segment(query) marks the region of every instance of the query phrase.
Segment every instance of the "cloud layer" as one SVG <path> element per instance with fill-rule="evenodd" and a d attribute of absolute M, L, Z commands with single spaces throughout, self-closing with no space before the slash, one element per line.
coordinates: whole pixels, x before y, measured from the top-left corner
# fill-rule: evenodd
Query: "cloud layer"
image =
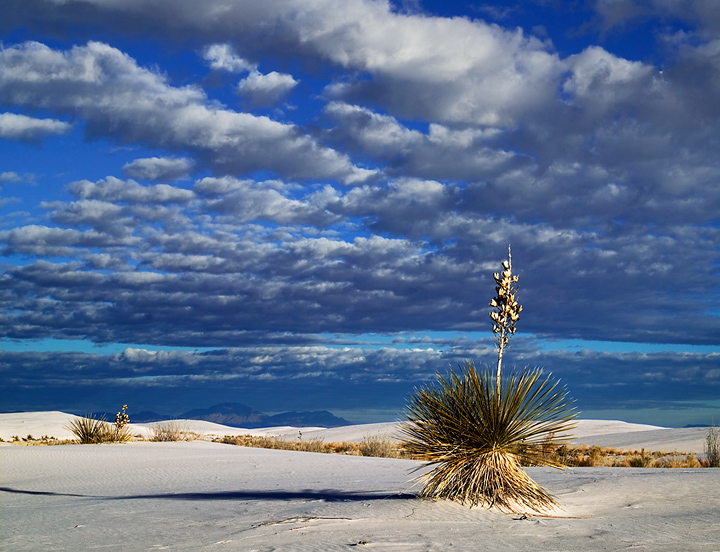
<path fill-rule="evenodd" d="M 598 2 L 586 29 L 599 29 L 580 50 L 562 56 L 549 38 L 531 30 L 465 17 L 446 18 L 395 9 L 391 3 L 366 0 L 189 1 L 9 0 L 0 27 L 18 37 L 0 49 L 0 140 L 15 147 L 37 147 L 59 136 L 75 141 L 77 128 L 87 141 L 133 152 L 116 169 L 68 180 L 52 177 L 62 192 L 19 199 L 24 204 L 0 228 L 0 250 L 7 259 L 0 274 L 0 335 L 8 340 L 81 339 L 93 342 L 222 348 L 220 356 L 177 354 L 182 371 L 154 372 L 160 354 L 141 360 L 142 352 L 91 361 L 121 374 L 129 366 L 148 366 L 148 379 L 131 369 L 125 377 L 136 383 L 254 379 L 288 382 L 304 373 L 345 386 L 347 366 L 363 366 L 355 377 L 380 384 L 386 379 L 408 388 L 469 354 L 487 355 L 456 343 L 441 351 L 338 350 L 327 334 L 488 331 L 492 276 L 512 243 L 524 308 L 520 329 L 539 338 L 719 346 L 720 142 L 720 26 L 711 5 L 700 0 Z M 551 363 L 595 405 L 611 393 L 630 405 L 620 386 L 645 386 L 644 405 L 661 400 L 681 380 L 685 399 L 706 397 L 699 389 L 717 389 L 713 353 L 632 355 L 628 353 L 546 354 L 537 347 L 518 352 L 518 364 Z M 642 23 L 656 42 L 654 57 L 634 59 L 600 40 Z M 183 51 L 182 71 L 152 49 L 154 39 L 170 52 Z M 10 356 L 6 365 L 48 366 L 46 356 Z M 51 154 L 44 169 L 26 173 L 58 174 Z"/>

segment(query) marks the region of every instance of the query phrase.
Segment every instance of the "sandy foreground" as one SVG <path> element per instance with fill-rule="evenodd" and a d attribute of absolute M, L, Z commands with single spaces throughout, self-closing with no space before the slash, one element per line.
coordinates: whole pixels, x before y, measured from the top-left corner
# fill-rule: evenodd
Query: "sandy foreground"
<path fill-rule="evenodd" d="M 540 468 L 528 469 L 529 475 L 559 498 L 564 510 L 551 517 L 506 514 L 444 502 L 417 500 L 410 470 L 421 464 L 411 461 L 246 448 L 203 441 L 167 443 L 137 442 L 122 445 L 0 446 L 0 550 L 157 550 L 324 551 L 347 550 L 433 551 L 461 550 L 554 551 L 608 550 L 627 551 L 720 551 L 720 469 L 577 468 L 563 471 Z M 682 430 L 587 420 L 576 431 L 578 443 L 625 442 L 638 449 L 646 443 L 666 443 L 652 450 L 701 452 L 705 430 Z M 12 435 L 61 436 L 58 430 L 72 415 L 52 413 L 0 414 L 0 436 L 7 441 Z M 283 428 L 252 431 L 308 437 L 314 432 L 329 442 L 392 434 L 394 424 L 373 424 L 328 430 Z"/>

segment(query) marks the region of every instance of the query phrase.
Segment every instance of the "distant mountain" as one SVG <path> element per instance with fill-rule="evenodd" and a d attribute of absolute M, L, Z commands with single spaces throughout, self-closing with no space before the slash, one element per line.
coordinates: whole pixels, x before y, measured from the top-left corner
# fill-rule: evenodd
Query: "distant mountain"
<path fill-rule="evenodd" d="M 222 403 L 206 409 L 195 409 L 180 415 L 179 419 L 193 419 L 204 420 L 234 427 L 253 428 L 283 425 L 304 426 L 337 427 L 352 424 L 346 420 L 336 417 L 327 411 L 293 412 L 283 413 L 271 416 L 254 410 L 246 405 L 238 403 Z"/>
<path fill-rule="evenodd" d="M 155 412 L 151 411 L 143 411 L 136 414 L 129 412 L 128 414 L 132 423 L 146 423 L 159 421 L 163 421 L 171 419 L 171 416 L 159 414 Z"/>
<path fill-rule="evenodd" d="M 264 422 L 269 419 L 268 415 L 254 410 L 246 405 L 238 403 L 221 403 L 206 409 L 195 409 L 182 414 L 178 417 L 181 419 L 194 419 L 210 421 L 219 424 L 237 427 L 260 427 L 267 424 Z"/>
<path fill-rule="evenodd" d="M 151 411 L 143 411 L 135 414 L 132 410 L 128 410 L 127 412 L 131 423 L 145 423 L 168 420 L 173 418 L 172 416 L 161 414 Z M 70 413 L 82 417 L 90 416 L 96 419 L 103 419 L 111 423 L 114 423 L 118 412 L 83 412 L 75 411 Z"/>
<path fill-rule="evenodd" d="M 186 419 L 203 420 L 233 427 L 240 427 L 250 429 L 254 428 L 278 426 L 315 427 L 336 427 L 352 425 L 350 421 L 334 416 L 330 411 L 312 411 L 280 413 L 272 416 L 255 410 L 248 406 L 240 403 L 222 403 L 203 409 L 194 409 L 176 416 L 161 414 L 151 411 L 143 411 L 138 413 L 128 410 L 128 414 L 131 423 L 145 423 L 178 419 Z M 104 412 L 81 413 L 77 412 L 77 416 L 91 416 L 104 419 L 111 423 L 115 421 L 116 413 Z"/>
<path fill-rule="evenodd" d="M 270 416 L 271 425 L 276 426 L 298 426 L 337 427 L 353 425 L 346 420 L 335 416 L 328 411 L 309 411 L 305 412 L 288 412 Z"/>

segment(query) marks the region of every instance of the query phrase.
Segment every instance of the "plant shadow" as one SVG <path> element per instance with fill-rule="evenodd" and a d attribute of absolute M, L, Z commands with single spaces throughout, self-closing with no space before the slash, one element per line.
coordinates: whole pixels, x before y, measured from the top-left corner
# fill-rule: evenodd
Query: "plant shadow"
<path fill-rule="evenodd" d="M 141 500 L 145 499 L 166 500 L 209 501 L 223 500 L 256 501 L 266 500 L 273 501 L 314 500 L 329 502 L 341 502 L 387 500 L 405 500 L 417 498 L 415 494 L 409 493 L 390 493 L 381 491 L 373 492 L 351 492 L 334 489 L 292 491 L 276 490 L 261 490 L 206 492 L 169 493 L 143 494 L 115 496 L 101 496 L 45 491 L 37 491 L 18 489 L 7 487 L 0 487 L 0 491 L 19 494 L 46 496 L 58 496 L 112 500 Z"/>

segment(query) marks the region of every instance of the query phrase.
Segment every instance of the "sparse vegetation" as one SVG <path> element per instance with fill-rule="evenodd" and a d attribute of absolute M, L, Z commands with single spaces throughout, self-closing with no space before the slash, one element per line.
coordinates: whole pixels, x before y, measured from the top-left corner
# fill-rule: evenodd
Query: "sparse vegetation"
<path fill-rule="evenodd" d="M 124 405 L 121 411 L 117 414 L 115 424 L 110 424 L 103 417 L 97 418 L 91 415 L 75 418 L 66 429 L 70 430 L 75 436 L 74 442 L 80 444 L 93 444 L 119 442 L 126 442 L 133 439 L 133 435 L 127 426 L 129 419 L 126 413 L 127 405 Z"/>
<path fill-rule="evenodd" d="M 159 423 L 150 428 L 150 436 L 148 440 L 158 442 L 185 441 L 189 441 L 202 439 L 202 434 L 197 432 L 190 431 L 175 421 L 169 421 L 167 422 Z"/>
<path fill-rule="evenodd" d="M 674 451 L 670 453 L 663 451 L 630 450 L 626 451 L 609 447 L 588 446 L 570 447 L 564 445 L 559 447 L 553 447 L 545 452 L 549 455 L 555 457 L 568 467 L 613 467 L 636 468 L 686 468 L 709 467 L 709 463 L 704 460 L 699 460 L 691 453 Z"/>
<path fill-rule="evenodd" d="M 249 447 L 321 453 L 394 458 L 408 458 L 408 455 L 399 444 L 385 437 L 374 437 L 366 436 L 361 443 L 337 442 L 326 443 L 321 439 L 305 440 L 301 439 L 289 440 L 271 436 L 235 435 L 227 435 L 214 441 L 218 442 Z"/>
<path fill-rule="evenodd" d="M 79 417 L 72 420 L 66 428 L 72 432 L 75 437 L 75 442 L 79 444 L 94 444 L 108 442 L 108 435 L 111 431 L 108 423 L 103 418 L 96 418 L 90 414 L 84 417 Z"/>
<path fill-rule="evenodd" d="M 388 438 L 379 436 L 366 436 L 359 445 L 359 451 L 362 456 L 389 458 L 399 458 L 403 456 L 404 452 L 398 444 Z"/>
<path fill-rule="evenodd" d="M 720 428 L 713 426 L 708 427 L 708 430 L 704 446 L 704 450 L 707 462 L 708 462 L 710 467 L 720 467 Z"/>
<path fill-rule="evenodd" d="M 512 257 L 509 249 L 508 260 L 502 263 L 503 272 L 494 274 L 496 295 L 489 304 L 496 309 L 491 313 L 498 357 L 495 374 L 488 369 L 478 372 L 472 363 L 466 362 L 457 373 L 451 370 L 447 378 L 438 375 L 438 384 L 420 390 L 410 399 L 406 412 L 407 422 L 403 428 L 405 450 L 434 468 L 419 478 L 423 485 L 420 496 L 453 500 L 472 506 L 480 505 L 510 511 L 527 508 L 538 511 L 548 510 L 557 505 L 556 499 L 535 483 L 520 466 L 526 465 L 564 467 L 560 457 L 548 454 L 548 450 L 560 445 L 573 427 L 574 411 L 566 390 L 536 369 L 512 374 L 503 381 L 501 377 L 502 360 L 522 310 L 516 299 L 518 277 L 512 273 Z"/>

